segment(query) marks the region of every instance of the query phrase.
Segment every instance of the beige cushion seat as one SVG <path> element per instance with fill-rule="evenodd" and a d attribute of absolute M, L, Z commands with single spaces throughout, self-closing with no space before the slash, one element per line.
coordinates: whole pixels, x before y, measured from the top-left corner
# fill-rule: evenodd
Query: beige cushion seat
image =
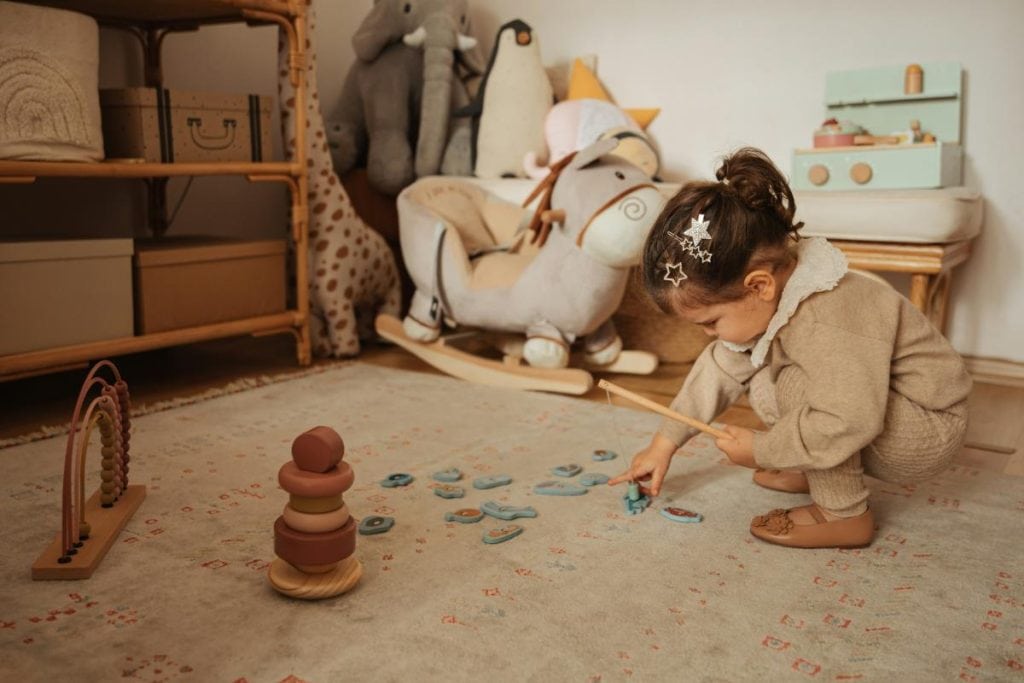
<path fill-rule="evenodd" d="M 440 177 L 410 190 L 412 199 L 421 204 L 440 219 L 448 229 L 457 234 L 468 259 L 470 287 L 476 289 L 507 287 L 514 283 L 536 255 L 536 245 L 530 245 L 522 231 L 532 214 L 507 198 L 496 196 L 484 188 L 450 183 Z M 532 188 L 533 182 L 528 180 L 526 189 Z M 444 192 L 438 191 L 443 186 Z"/>
<path fill-rule="evenodd" d="M 929 244 L 957 242 L 975 237 L 980 233 L 983 214 L 983 202 L 981 194 L 964 186 L 937 189 L 842 191 L 796 191 L 794 195 L 797 206 L 797 220 L 804 221 L 803 235 L 860 241 Z M 474 179 L 474 183 L 490 192 L 511 202 L 522 202 L 537 181 L 521 179 Z M 677 183 L 661 183 L 657 186 L 667 196 L 673 195 L 681 186 Z"/>
<path fill-rule="evenodd" d="M 975 238 L 980 232 L 983 213 L 983 202 L 980 194 L 963 186 L 937 189 L 853 191 L 799 191 L 794 193 L 797 209 L 797 219 L 806 222 L 802 234 L 857 241 L 927 244 L 944 244 Z"/>

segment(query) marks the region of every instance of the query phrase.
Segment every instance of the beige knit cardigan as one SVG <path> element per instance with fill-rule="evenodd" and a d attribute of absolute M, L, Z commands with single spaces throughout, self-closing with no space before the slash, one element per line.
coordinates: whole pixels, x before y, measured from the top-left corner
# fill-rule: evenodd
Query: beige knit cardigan
<path fill-rule="evenodd" d="M 754 457 L 759 466 L 774 468 L 808 467 L 817 469 L 835 466 L 873 441 L 883 431 L 890 389 L 927 410 L 942 411 L 966 399 L 972 382 L 959 355 L 924 315 L 903 296 L 887 285 L 847 270 L 843 254 L 821 238 L 802 240 L 798 250 L 798 264 L 788 282 L 766 333 L 746 348 L 716 340 L 701 353 L 670 408 L 709 423 L 744 392 L 755 372 L 767 372 L 774 387 L 782 371 L 795 368 L 805 375 L 806 398 L 781 416 L 768 431 L 754 434 Z M 666 418 L 658 432 L 679 446 L 696 434 L 696 430 Z"/>

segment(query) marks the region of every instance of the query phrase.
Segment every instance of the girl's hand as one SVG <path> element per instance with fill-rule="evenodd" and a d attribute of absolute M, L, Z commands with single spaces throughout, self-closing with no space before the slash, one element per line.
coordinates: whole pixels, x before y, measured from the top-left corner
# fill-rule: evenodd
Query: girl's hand
<path fill-rule="evenodd" d="M 717 438 L 715 442 L 717 447 L 724 452 L 729 459 L 736 464 L 751 468 L 757 468 L 758 466 L 754 459 L 753 452 L 753 431 L 735 426 L 727 425 L 724 429 L 732 438 Z"/>
<path fill-rule="evenodd" d="M 609 480 L 608 485 L 614 485 L 627 481 L 650 482 L 647 486 L 641 486 L 641 491 L 645 494 L 656 496 L 660 493 L 662 483 L 669 467 L 673 455 L 676 449 L 675 445 L 658 435 L 651 444 L 634 456 L 629 469 L 625 472 Z"/>

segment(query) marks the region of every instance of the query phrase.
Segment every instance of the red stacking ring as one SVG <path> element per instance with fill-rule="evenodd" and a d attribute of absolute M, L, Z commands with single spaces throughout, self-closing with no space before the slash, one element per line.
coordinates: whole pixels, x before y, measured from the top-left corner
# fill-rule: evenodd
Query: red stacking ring
<path fill-rule="evenodd" d="M 312 534 L 297 531 L 287 526 L 282 516 L 277 518 L 274 525 L 274 551 L 277 556 L 294 566 L 303 565 L 307 566 L 324 565 L 338 562 L 352 555 L 356 544 L 356 525 L 354 519 L 350 517 L 348 522 L 341 528 L 329 532 Z"/>
<path fill-rule="evenodd" d="M 342 493 L 350 488 L 354 481 L 354 473 L 350 465 L 344 462 L 324 473 L 310 472 L 299 469 L 295 462 L 289 461 L 280 468 L 278 475 L 279 484 L 285 491 L 296 496 L 316 498 L 334 496 Z"/>

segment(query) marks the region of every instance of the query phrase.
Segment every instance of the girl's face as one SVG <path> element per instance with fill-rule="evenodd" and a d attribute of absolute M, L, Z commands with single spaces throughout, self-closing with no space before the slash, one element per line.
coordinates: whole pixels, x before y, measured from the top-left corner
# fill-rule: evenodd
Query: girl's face
<path fill-rule="evenodd" d="M 742 284 L 743 297 L 735 300 L 710 304 L 685 303 L 677 298 L 674 308 L 683 319 L 699 325 L 710 336 L 735 344 L 745 344 L 762 335 L 776 312 L 781 294 L 796 266 L 796 259 L 783 266 L 768 269 L 760 268 L 747 273 Z"/>
<path fill-rule="evenodd" d="M 777 308 L 777 298 L 765 300 L 755 292 L 749 292 L 746 296 L 738 300 L 707 305 L 697 305 L 677 308 L 680 315 L 688 321 L 699 325 L 707 335 L 737 344 L 744 344 L 753 340 L 764 333 Z"/>

